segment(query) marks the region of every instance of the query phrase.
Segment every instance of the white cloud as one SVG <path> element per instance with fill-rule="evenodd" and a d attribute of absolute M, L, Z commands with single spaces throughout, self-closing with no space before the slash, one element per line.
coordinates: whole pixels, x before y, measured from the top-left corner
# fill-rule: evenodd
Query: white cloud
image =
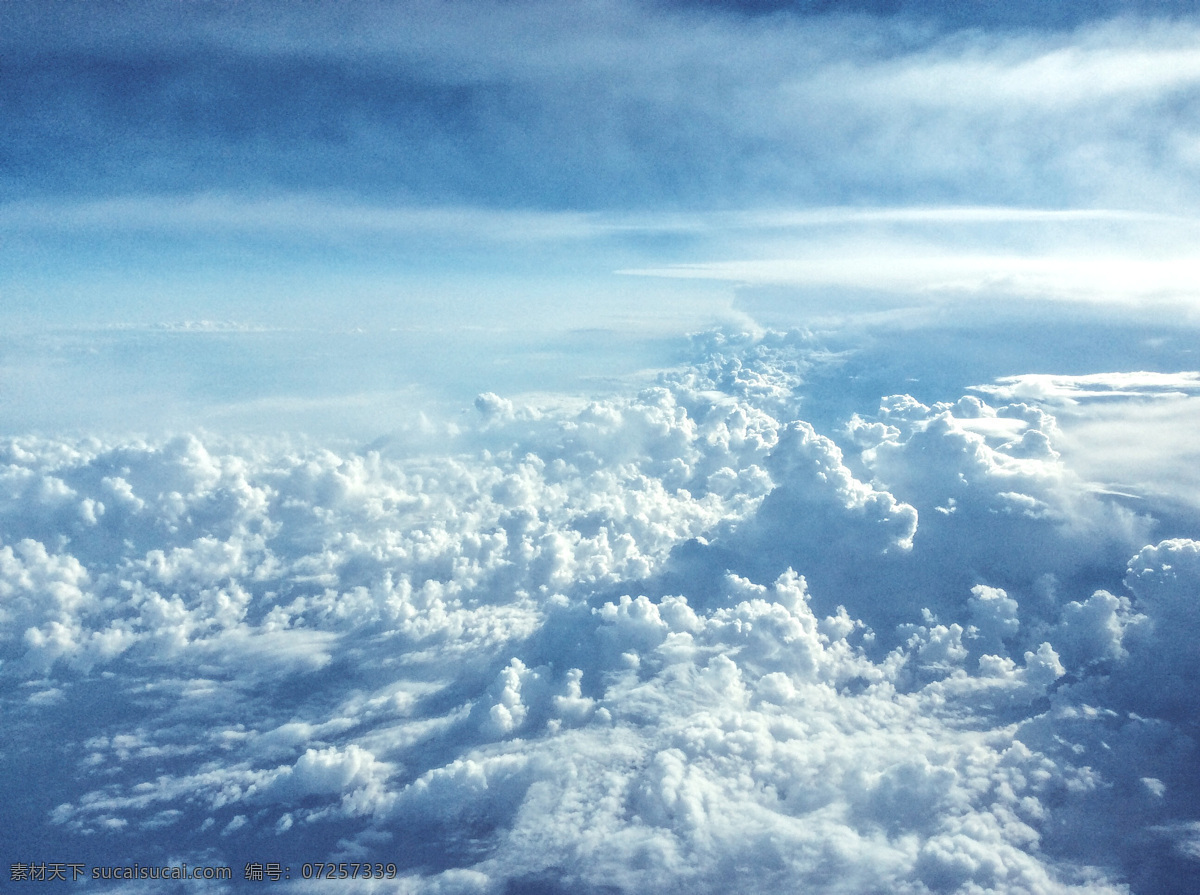
<path fill-rule="evenodd" d="M 999 105 L 1041 109 L 1093 107 L 1131 98 L 1148 99 L 1194 88 L 1200 83 L 1200 54 L 1185 34 L 1150 30 L 1139 39 L 1113 24 L 1056 46 L 1054 40 L 1012 40 L 961 52 L 961 45 L 870 67 L 859 83 L 852 83 L 849 89 L 873 98 L 886 97 L 918 106 L 959 107 L 970 110 Z"/>
<path fill-rule="evenodd" d="M 152 852 L 189 837 L 189 860 L 246 860 L 264 832 L 293 870 L 323 849 L 397 864 L 406 891 L 503 891 L 524 886 L 670 891 L 843 891 L 1118 892 L 1135 873 L 1171 873 L 1191 860 L 1183 828 L 1194 783 L 1182 741 L 1195 690 L 1191 603 L 1200 575 L 1195 541 L 1177 538 L 1146 547 L 1146 521 L 1122 512 L 1073 475 L 1055 447 L 1062 436 L 1049 410 L 968 397 L 932 406 L 898 395 L 836 434 L 848 448 L 792 416 L 814 348 L 803 335 L 699 338 L 696 360 L 638 394 L 554 408 L 486 394 L 456 456 L 340 451 L 268 441 L 66 442 L 28 438 L 5 445 L 6 479 L 21 496 L 0 506 L 1 531 L 38 534 L 0 545 L 4 691 L 19 737 L 47 722 L 61 727 L 65 780 L 39 834 L 64 844 L 94 840 Z M 1112 837 L 1166 836 L 1175 857 L 1102 852 Z M 105 713 L 77 712 L 93 682 L 103 682 Z M 92 525 L 65 511 L 91 498 L 107 505 Z M 66 518 L 70 537 L 50 538 Z"/>
<path fill-rule="evenodd" d="M 973 390 L 1008 401 L 1029 400 L 1067 403 L 1092 398 L 1120 398 L 1124 397 L 1171 398 L 1194 394 L 1200 390 L 1200 373 L 1192 372 L 1164 373 L 1160 372 L 1137 371 L 1120 373 L 1115 372 L 1080 375 L 1027 374 L 999 378 L 994 385 L 972 386 Z"/>
<path fill-rule="evenodd" d="M 1011 300 L 1030 295 L 1062 301 L 1131 304 L 1159 301 L 1177 304 L 1194 320 L 1196 309 L 1196 292 L 1191 274 L 1199 261 L 1192 253 L 1160 259 L 1110 253 L 1048 256 L 1007 254 L 973 255 L 949 247 L 878 243 L 843 246 L 825 245 L 817 253 L 806 247 L 792 257 L 710 262 L 625 270 L 620 273 L 644 276 L 717 280 L 752 286 L 777 285 L 853 288 L 946 301 L 979 295 L 1001 295 Z"/>
<path fill-rule="evenodd" d="M 1046 407 L 1054 412 L 1062 436 L 1055 441 L 1066 462 L 1084 478 L 1103 488 L 1138 499 L 1172 503 L 1192 509 L 1200 505 L 1196 430 L 1200 420 L 1200 401 L 1196 401 L 1200 375 L 1193 371 L 1168 372 L 1136 371 L 1078 375 L 1032 374 L 999 378 L 994 384 L 971 386 L 973 390 L 1000 400 L 1028 402 Z"/>

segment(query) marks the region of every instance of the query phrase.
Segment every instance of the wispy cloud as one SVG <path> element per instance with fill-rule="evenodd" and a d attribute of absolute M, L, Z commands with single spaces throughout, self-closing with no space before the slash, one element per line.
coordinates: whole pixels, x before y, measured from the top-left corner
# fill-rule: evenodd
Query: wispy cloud
<path fill-rule="evenodd" d="M 1114 102 L 1157 101 L 1200 85 L 1200 50 L 1196 49 L 1194 32 L 1157 27 L 1134 29 L 1128 23 L 1100 28 L 1079 36 L 1043 38 L 1018 37 L 973 45 L 965 38 L 918 53 L 846 71 L 845 93 L 866 103 L 879 100 L 898 101 L 913 108 L 968 109 L 978 113 L 1003 107 L 1047 110 L 1093 108 Z"/>
<path fill-rule="evenodd" d="M 300 193 L 274 198 L 253 198 L 230 193 L 202 193 L 183 196 L 158 195 L 95 199 L 57 199 L 14 202 L 0 206 L 0 231 L 94 234 L 99 231 L 158 232 L 199 236 L 222 233 L 285 237 L 377 235 L 400 238 L 431 235 L 497 242 L 569 241 L 600 235 L 618 225 L 606 224 L 599 216 L 581 212 L 495 209 L 447 205 L 432 206 L 375 204 Z"/>
<path fill-rule="evenodd" d="M 921 250 L 906 253 L 901 245 L 861 246 L 840 255 L 707 263 L 620 271 L 630 275 L 719 280 L 754 286 L 767 285 L 830 286 L 889 292 L 898 296 L 920 294 L 931 297 L 985 294 L 1095 302 L 1135 303 L 1150 300 L 1184 302 L 1194 310 L 1200 305 L 1194 273 L 1200 261 L 1200 254 L 1158 259 L 1106 255 L 1057 256 L 975 255 L 953 251 Z"/>
<path fill-rule="evenodd" d="M 160 233 L 207 235 L 223 233 L 277 237 L 374 236 L 400 239 L 427 236 L 499 243 L 537 243 L 666 236 L 680 239 L 745 241 L 779 237 L 780 232 L 877 226 L 1000 225 L 1094 225 L 1175 227 L 1200 230 L 1200 218 L 1145 210 L 1097 208 L 1053 208 L 953 205 L 785 207 L 685 211 L 621 210 L 594 211 L 515 209 L 462 205 L 372 202 L 304 192 L 266 198 L 227 192 L 201 192 L 188 195 L 153 194 L 91 199 L 71 197 L 18 200 L 0 204 L 0 232 L 33 234 Z"/>
<path fill-rule="evenodd" d="M 1002 377 L 994 384 L 974 386 L 973 390 L 1009 401 L 1027 399 L 1073 402 L 1091 398 L 1177 398 L 1200 393 L 1200 373 L 1194 372 L 1167 373 L 1144 371 L 1131 372 L 1112 372 L 1077 375 L 1032 374 Z"/>
<path fill-rule="evenodd" d="M 130 9 L 125 32 L 84 14 L 43 24 L 9 31 L 7 77 L 25 88 L 5 101 L 8 195 L 121 194 L 136 186 L 178 194 L 210 189 L 278 194 L 305 188 L 413 203 L 619 210 L 625 209 L 939 203 L 1180 208 L 1194 203 L 1200 138 L 1189 110 L 1200 82 L 1195 23 L 1188 19 L 1085 24 L 1069 31 L 948 32 L 891 19 L 788 16 L 761 18 L 611 1 L 565 11 L 531 3 L 475 5 L 453 10 L 423 2 L 295 10 L 239 5 L 236 16 L 221 8 L 150 4 Z"/>

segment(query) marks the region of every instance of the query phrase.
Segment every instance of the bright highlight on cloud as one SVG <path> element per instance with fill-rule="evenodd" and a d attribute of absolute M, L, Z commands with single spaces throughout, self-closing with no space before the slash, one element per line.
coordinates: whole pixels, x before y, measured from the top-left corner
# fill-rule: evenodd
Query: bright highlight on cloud
<path fill-rule="evenodd" d="M 974 390 L 1010 400 L 1020 398 L 1045 401 L 1052 400 L 1072 404 L 1080 400 L 1103 398 L 1178 398 L 1193 395 L 1200 391 L 1200 375 L 1192 371 L 1172 374 L 1141 371 L 1125 373 L 1106 373 L 1071 376 L 1037 374 L 1003 377 L 994 385 L 976 386 Z"/>
<path fill-rule="evenodd" d="M 892 246 L 857 246 L 841 256 L 714 263 L 624 272 L 643 275 L 722 280 L 755 286 L 780 285 L 849 287 L 903 295 L 948 296 L 986 294 L 1047 296 L 1061 300 L 1132 303 L 1149 300 L 1183 301 L 1189 313 L 1194 316 L 1198 299 L 1193 276 L 1200 259 L 1192 256 L 1153 260 L 1136 257 L 1056 257 L 972 256 L 954 252 L 909 255 Z"/>
<path fill-rule="evenodd" d="M 8 833 L 26 851 L 42 840 L 91 854 L 243 864 L 256 859 L 396 862 L 404 891 L 568 890 L 1118 892 L 1133 878 L 1166 892 L 1194 868 L 1194 598 L 1200 583 L 1200 542 L 1153 538 L 1154 521 L 1093 493 L 1060 459 L 1055 417 L 1033 405 L 967 397 L 934 406 L 893 395 L 832 440 L 793 418 L 814 345 L 806 335 L 769 333 L 759 338 L 713 335 L 696 343 L 693 360 L 642 392 L 569 409 L 540 409 L 490 393 L 478 397 L 474 421 L 426 460 L 382 450 L 342 453 L 251 441 L 235 444 L 9 438 L 4 449 L 0 584 L 5 714 L 13 734 L 6 786 L 29 804 L 29 831 Z M 32 763 L 40 730 L 61 731 L 49 765 Z"/>

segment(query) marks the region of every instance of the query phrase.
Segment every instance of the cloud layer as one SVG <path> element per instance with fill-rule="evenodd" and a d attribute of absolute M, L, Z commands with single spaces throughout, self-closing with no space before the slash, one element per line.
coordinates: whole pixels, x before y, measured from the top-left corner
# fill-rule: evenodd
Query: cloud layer
<path fill-rule="evenodd" d="M 191 864 L 279 860 L 292 866 L 291 890 L 307 891 L 299 866 L 320 859 L 396 863 L 402 892 L 624 891 L 1181 892 L 1196 869 L 1194 598 L 1200 589 L 1200 542 L 1155 537 L 1157 521 L 1098 494 L 1063 463 L 1055 417 L 1036 405 L 967 396 L 933 406 L 896 394 L 826 435 L 801 420 L 800 387 L 818 355 L 805 334 L 711 334 L 695 342 L 692 360 L 639 393 L 554 408 L 482 393 L 472 422 L 426 458 L 392 447 L 339 452 L 272 441 L 7 439 L 0 469 L 0 675 L 12 746 L 4 752 L 6 855 L 53 847 L 96 863 L 186 860 Z M 349 891 L 382 890 L 360 879 Z"/>
<path fill-rule="evenodd" d="M 395 880 L 338 880 L 347 892 L 476 893 L 747 892 L 1186 893 L 1200 872 L 1196 602 L 1200 592 L 1200 495 L 1194 350 L 1200 23 L 1178 2 L 1020 4 L 711 2 L 230 4 L 0 4 L 0 417 L 0 843 L 12 862 L 231 865 L 237 892 L 248 861 L 288 867 L 281 892 L 325 889 L 302 870 L 319 861 L 395 866 Z M 375 440 L 367 446 L 274 434 L 299 420 Z M 663 336 L 726 322 L 680 346 Z M 130 881 L 106 892 L 162 891 Z"/>
<path fill-rule="evenodd" d="M 25 89 L 4 95 L 6 196 L 181 194 L 214 189 L 272 195 L 301 190 L 432 203 L 556 209 L 733 206 L 946 202 L 1157 209 L 1195 205 L 1195 92 L 1200 74 L 1193 21 L 1157 7 L 1160 18 L 1113 18 L 1092 4 L 1065 29 L 1028 26 L 987 32 L 956 21 L 942 5 L 916 4 L 897 16 L 811 15 L 799 6 L 750 17 L 739 4 L 652 4 L 604 2 L 568 11 L 538 3 L 482 4 L 451 12 L 428 2 L 362 3 L 349 10 L 148 3 L 117 12 L 6 3 L 5 78 Z"/>

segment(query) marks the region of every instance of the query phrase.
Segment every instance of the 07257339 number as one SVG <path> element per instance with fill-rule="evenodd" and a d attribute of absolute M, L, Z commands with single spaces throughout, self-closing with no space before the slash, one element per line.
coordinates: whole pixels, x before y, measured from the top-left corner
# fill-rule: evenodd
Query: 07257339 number
<path fill-rule="evenodd" d="M 301 867 L 301 874 L 304 879 L 386 879 L 394 879 L 397 875 L 397 866 L 393 863 L 322 863 L 304 863 Z"/>

